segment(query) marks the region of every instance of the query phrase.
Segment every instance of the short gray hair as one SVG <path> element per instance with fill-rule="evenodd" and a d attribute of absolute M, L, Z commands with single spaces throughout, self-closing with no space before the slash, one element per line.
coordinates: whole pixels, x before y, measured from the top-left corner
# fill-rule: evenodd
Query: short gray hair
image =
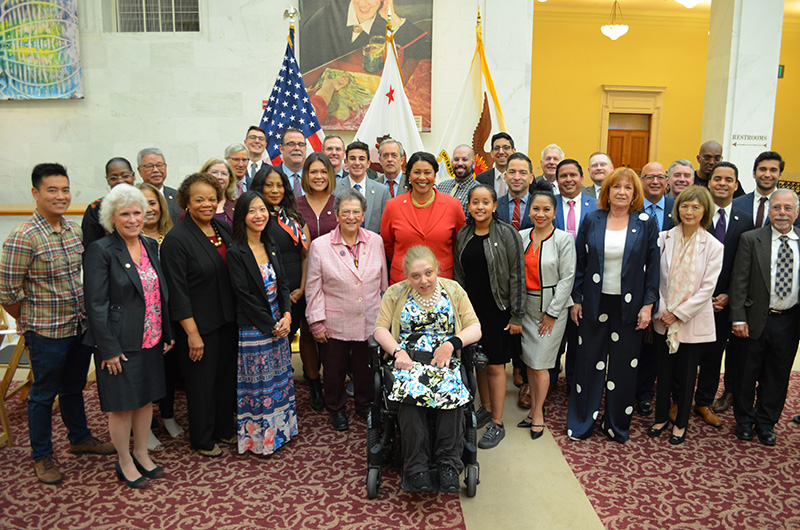
<path fill-rule="evenodd" d="M 689 160 L 683 159 L 678 159 L 671 163 L 669 167 L 667 172 L 668 176 L 672 176 L 673 171 L 675 167 L 675 166 L 680 165 L 687 166 L 693 169 L 693 165 Z"/>
<path fill-rule="evenodd" d="M 796 192 L 790 188 L 785 188 L 777 187 L 773 193 L 770 197 L 769 204 L 771 206 L 774 199 L 780 194 L 790 193 L 793 197 L 795 205 L 795 211 L 800 207 L 800 201 Z"/>
<path fill-rule="evenodd" d="M 380 143 L 378 151 L 379 151 L 379 157 L 382 152 L 384 145 L 391 143 L 394 143 L 398 145 L 400 154 L 400 158 L 405 157 L 405 152 L 403 147 L 401 143 L 396 140 L 391 138 L 387 138 Z"/>
<path fill-rule="evenodd" d="M 553 143 L 546 146 L 542 151 L 540 160 L 543 160 L 545 152 L 549 149 L 556 149 L 560 151 L 562 161 L 565 157 L 563 149 L 558 146 L 558 145 Z"/>
<path fill-rule="evenodd" d="M 112 233 L 114 230 L 112 219 L 115 213 L 118 209 L 133 205 L 137 205 L 141 206 L 143 215 L 147 208 L 147 201 L 142 192 L 134 186 L 124 183 L 115 186 L 102 200 L 99 213 L 99 219 L 100 223 L 107 232 Z"/>
<path fill-rule="evenodd" d="M 358 191 L 353 188 L 347 188 L 336 194 L 334 201 L 334 209 L 337 215 L 338 215 L 341 203 L 346 201 L 357 200 L 360 204 L 363 212 L 366 212 L 367 204 L 365 197 Z"/>
<path fill-rule="evenodd" d="M 148 155 L 153 154 L 160 156 L 164 161 L 166 163 L 165 157 L 163 153 L 160 149 L 153 147 L 145 148 L 139 151 L 137 155 L 137 166 L 141 166 L 143 157 Z"/>
<path fill-rule="evenodd" d="M 230 158 L 233 154 L 243 150 L 247 151 L 248 159 L 250 155 L 249 150 L 244 144 L 240 143 L 234 143 L 227 146 L 224 151 L 224 158 Z"/>

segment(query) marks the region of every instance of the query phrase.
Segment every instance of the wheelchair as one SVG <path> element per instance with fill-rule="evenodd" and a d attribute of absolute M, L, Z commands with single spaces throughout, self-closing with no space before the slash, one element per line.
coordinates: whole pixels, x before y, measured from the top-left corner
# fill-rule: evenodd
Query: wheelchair
<path fill-rule="evenodd" d="M 400 431 L 397 416 L 399 403 L 387 399 L 392 389 L 387 383 L 390 379 L 391 368 L 388 358 L 374 338 L 370 336 L 368 344 L 372 350 L 371 364 L 375 393 L 375 397 L 367 417 L 366 442 L 367 462 L 366 487 L 368 498 L 373 499 L 378 496 L 384 463 L 391 463 L 402 469 L 403 461 L 401 447 Z M 479 464 L 477 460 L 477 422 L 474 409 L 474 401 L 477 394 L 477 383 L 474 370 L 481 370 L 487 365 L 487 359 L 478 343 L 463 347 L 461 354 L 462 378 L 470 393 L 470 402 L 460 407 L 465 415 L 465 436 L 463 453 L 461 458 L 464 465 L 464 481 L 467 497 L 474 497 L 479 483 Z M 429 414 L 429 427 L 433 428 L 433 416 Z"/>

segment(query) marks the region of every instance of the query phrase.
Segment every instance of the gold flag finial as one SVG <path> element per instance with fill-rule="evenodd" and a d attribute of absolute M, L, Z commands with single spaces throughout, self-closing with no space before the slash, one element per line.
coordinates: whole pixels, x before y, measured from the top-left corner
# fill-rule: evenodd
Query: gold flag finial
<path fill-rule="evenodd" d="M 476 29 L 477 37 L 480 39 L 482 35 L 481 16 L 480 7 L 478 4 L 477 17 Z"/>

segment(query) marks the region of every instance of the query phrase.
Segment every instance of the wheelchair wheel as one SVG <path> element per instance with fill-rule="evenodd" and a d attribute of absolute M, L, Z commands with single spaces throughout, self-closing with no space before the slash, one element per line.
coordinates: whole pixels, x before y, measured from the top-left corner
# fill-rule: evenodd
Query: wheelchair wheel
<path fill-rule="evenodd" d="M 380 469 L 374 468 L 369 468 L 368 470 L 366 482 L 367 492 L 368 498 L 373 499 L 378 496 L 378 490 L 380 483 Z"/>
<path fill-rule="evenodd" d="M 466 469 L 466 476 L 465 480 L 466 488 L 466 493 L 468 497 L 474 497 L 476 493 L 478 481 L 478 470 L 477 466 L 468 466 Z"/>

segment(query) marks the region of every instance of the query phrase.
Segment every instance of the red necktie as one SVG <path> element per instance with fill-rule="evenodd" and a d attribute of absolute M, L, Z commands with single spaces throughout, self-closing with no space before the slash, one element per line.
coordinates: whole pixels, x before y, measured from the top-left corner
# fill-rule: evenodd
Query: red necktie
<path fill-rule="evenodd" d="M 389 180 L 386 182 L 388 182 L 390 190 L 391 197 L 394 198 L 395 196 L 394 185 L 395 187 L 395 181 L 393 180 Z"/>
<path fill-rule="evenodd" d="M 516 230 L 520 229 L 521 208 L 520 207 L 521 198 L 512 198 L 515 204 L 512 216 L 512 225 Z"/>
<path fill-rule="evenodd" d="M 755 227 L 758 228 L 763 226 L 764 216 L 764 207 L 765 203 L 768 199 L 762 196 L 759 200 L 759 206 L 757 212 Z"/>

